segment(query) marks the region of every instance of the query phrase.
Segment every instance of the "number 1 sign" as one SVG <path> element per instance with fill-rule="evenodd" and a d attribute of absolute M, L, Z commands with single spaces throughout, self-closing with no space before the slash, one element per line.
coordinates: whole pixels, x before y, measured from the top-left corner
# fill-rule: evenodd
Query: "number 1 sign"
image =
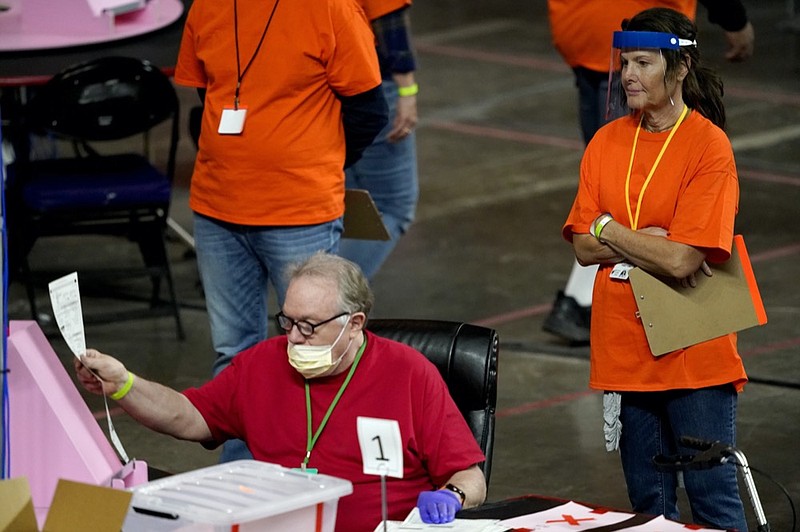
<path fill-rule="evenodd" d="M 357 431 L 362 454 L 363 468 L 363 473 L 403 478 L 403 454 L 399 423 L 395 420 L 365 417 L 357 417 Z"/>

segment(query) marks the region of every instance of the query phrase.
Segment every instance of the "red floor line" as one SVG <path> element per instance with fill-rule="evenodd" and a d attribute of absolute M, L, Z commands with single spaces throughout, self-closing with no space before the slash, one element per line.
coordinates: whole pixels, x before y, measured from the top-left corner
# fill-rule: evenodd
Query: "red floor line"
<path fill-rule="evenodd" d="M 800 186 L 800 178 L 794 176 L 777 174 L 749 169 L 741 169 L 739 172 L 740 177 L 747 179 L 764 182 L 768 182 L 780 184 L 784 184 L 796 186 Z"/>
<path fill-rule="evenodd" d="M 503 418 L 526 413 L 566 403 L 602 392 L 595 390 L 588 389 L 582 391 L 549 398 L 512 407 L 500 409 L 496 411 L 496 418 Z"/>
<path fill-rule="evenodd" d="M 796 337 L 752 348 L 740 353 L 741 357 L 749 357 L 772 353 L 800 346 L 800 337 Z"/>
<path fill-rule="evenodd" d="M 733 96 L 738 98 L 776 104 L 787 104 L 796 106 L 800 106 L 800 94 L 792 93 L 765 91 L 753 89 L 748 89 L 741 87 L 730 87 L 725 85 L 725 96 Z"/>
<path fill-rule="evenodd" d="M 528 68 L 538 70 L 543 70 L 557 72 L 569 72 L 570 70 L 562 61 L 549 59 L 492 52 L 484 52 L 461 47 L 441 45 L 426 43 L 422 40 L 417 43 L 416 48 L 418 52 L 422 52 L 451 57 L 474 60 L 497 64 L 503 64 Z"/>
<path fill-rule="evenodd" d="M 569 149 L 579 151 L 584 150 L 584 145 L 582 141 L 575 139 L 570 139 L 552 136 L 540 135 L 536 134 L 493 127 L 481 126 L 451 121 L 439 120 L 432 120 L 425 126 L 437 129 L 451 131 L 458 133 L 504 140 L 508 140 L 530 144 L 539 145 L 544 145 Z"/>
<path fill-rule="evenodd" d="M 474 322 L 473 323 L 480 326 L 489 327 L 527 317 L 545 314 L 552 308 L 552 304 L 548 303 L 524 308 L 493 316 L 488 317 Z"/>
<path fill-rule="evenodd" d="M 750 259 L 751 263 L 754 263 L 781 258 L 795 254 L 800 253 L 800 243 L 785 246 L 750 255 Z"/>

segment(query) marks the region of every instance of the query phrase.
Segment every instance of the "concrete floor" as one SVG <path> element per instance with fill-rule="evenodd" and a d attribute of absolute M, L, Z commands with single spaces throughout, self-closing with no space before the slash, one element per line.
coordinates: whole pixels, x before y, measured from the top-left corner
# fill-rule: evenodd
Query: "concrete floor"
<path fill-rule="evenodd" d="M 601 436 L 601 395 L 588 390 L 588 348 L 570 346 L 540 330 L 557 290 L 564 287 L 572 261 L 571 249 L 558 234 L 573 198 L 582 146 L 578 131 L 573 77 L 550 44 L 545 0 L 439 1 L 415 3 L 412 16 L 419 55 L 420 123 L 418 132 L 421 196 L 417 220 L 373 283 L 377 299 L 374 316 L 462 320 L 497 328 L 501 339 L 498 416 L 490 501 L 531 493 L 628 508 L 618 457 L 605 452 Z M 752 381 L 740 397 L 739 446 L 754 468 L 766 473 L 755 478 L 772 531 L 791 531 L 791 507 L 773 479 L 800 502 L 800 370 L 794 357 L 800 355 L 800 303 L 796 263 L 800 250 L 800 34 L 785 30 L 787 6 L 785 0 L 761 0 L 747 3 L 757 36 L 756 57 L 744 64 L 724 64 L 722 31 L 709 25 L 700 7 L 700 42 L 707 62 L 716 66 L 725 79 L 729 129 L 740 171 L 741 197 L 737 231 L 745 235 L 769 319 L 768 325 L 740 333 L 740 349 Z M 165 317 L 86 327 L 90 345 L 119 356 L 136 372 L 178 388 L 196 385 L 209 377 L 213 354 L 194 263 L 186 245 L 176 237 L 170 244 L 188 339 L 177 342 L 173 320 Z M 217 453 L 147 432 L 119 413 L 113 419 L 129 454 L 174 473 L 216 463 Z M 38 243 L 32 262 L 40 268 L 80 270 L 104 261 L 139 260 L 136 253 L 115 241 L 75 241 Z M 181 141 L 179 174 L 172 216 L 191 231 L 186 189 L 195 152 L 187 136 Z M 28 319 L 27 306 L 19 286 L 11 286 L 11 319 Z M 85 294 L 84 313 L 89 314 L 120 303 Z M 68 351 L 52 326 L 44 326 L 59 353 L 68 361 Z M 196 102 L 194 92 L 180 89 L 185 109 Z M 102 408 L 95 398 L 86 398 L 94 410 Z M 39 304 L 47 304 L 43 286 Z"/>

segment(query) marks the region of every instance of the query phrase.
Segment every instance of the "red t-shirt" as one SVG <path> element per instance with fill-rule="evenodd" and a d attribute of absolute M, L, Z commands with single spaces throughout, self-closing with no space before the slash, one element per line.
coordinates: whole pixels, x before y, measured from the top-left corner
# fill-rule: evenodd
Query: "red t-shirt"
<path fill-rule="evenodd" d="M 697 112 L 691 112 L 677 130 L 646 190 L 641 205 L 638 227 L 657 226 L 668 230 L 670 240 L 705 249 L 708 261 L 719 262 L 729 259 L 739 195 L 738 178 L 731 146 L 725 133 Z M 603 264 L 596 275 L 592 302 L 590 387 L 597 389 L 616 391 L 655 391 L 684 388 L 692 389 L 730 383 L 741 389 L 746 381 L 746 374 L 736 348 L 736 334 L 730 334 L 658 357 L 653 356 L 649 348 L 630 283 L 609 278 L 612 264 Z M 581 164 L 579 190 L 563 230 L 563 237 L 571 242 L 573 233 L 587 234 L 592 221 L 602 213 L 609 212 L 615 221 L 630 227 L 626 199 L 634 213 L 642 186 L 669 133 L 640 132 L 631 174 L 630 197 L 625 197 L 625 182 L 639 115 L 620 118 L 601 128 L 588 145 Z"/>
<path fill-rule="evenodd" d="M 582 67 L 599 72 L 605 72 L 609 70 L 613 32 L 621 30 L 621 22 L 646 9 L 657 6 L 671 8 L 684 14 L 694 21 L 696 13 L 697 0 L 661 0 L 657 2 L 652 0 L 548 0 L 549 20 L 553 43 L 568 65 L 572 67 Z"/>
<path fill-rule="evenodd" d="M 217 133 L 223 108 L 233 106 L 237 77 L 237 64 L 233 1 L 195 0 L 187 17 L 175 73 L 176 83 L 207 89 L 199 147 L 191 183 L 190 207 L 196 212 L 227 222 L 249 225 L 307 225 L 328 222 L 342 216 L 344 209 L 344 176 L 345 142 L 338 96 L 352 96 L 377 87 L 381 82 L 372 29 L 356 0 L 295 0 L 279 2 L 259 51 L 255 53 L 272 10 L 272 2 L 237 0 L 240 71 L 245 72 L 240 87 L 240 105 L 248 109 L 242 134 L 224 135 Z"/>
<path fill-rule="evenodd" d="M 364 474 L 355 418 L 363 416 L 398 420 L 403 446 L 404 475 L 402 479 L 387 477 L 389 519 L 402 520 L 415 505 L 419 493 L 444 483 L 456 472 L 484 461 L 484 457 L 463 417 L 455 405 L 437 369 L 424 356 L 405 345 L 367 333 L 368 342 L 359 365 L 315 445 L 308 465 L 325 474 L 349 480 L 353 483 L 353 494 L 339 500 L 336 529 L 341 532 L 371 532 L 381 520 L 380 477 Z M 304 380 L 287 362 L 286 336 L 278 336 L 260 343 L 236 356 L 230 366 L 203 387 L 184 392 L 205 418 L 217 444 L 238 436 L 246 441 L 255 459 L 290 467 L 299 467 L 305 453 L 307 437 Z M 346 372 L 333 377 L 311 380 L 312 426 L 315 432 L 346 376 Z"/>

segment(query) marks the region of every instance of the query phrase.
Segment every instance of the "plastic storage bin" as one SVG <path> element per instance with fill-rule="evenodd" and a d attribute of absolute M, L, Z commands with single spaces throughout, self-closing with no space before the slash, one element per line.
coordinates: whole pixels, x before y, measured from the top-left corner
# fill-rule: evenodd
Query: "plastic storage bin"
<path fill-rule="evenodd" d="M 133 496 L 123 528 L 125 532 L 195 531 L 232 532 L 263 531 L 332 532 L 334 528 L 338 498 L 352 493 L 352 482 L 327 475 L 303 473 L 273 464 L 251 460 L 240 460 L 201 469 L 161 479 L 132 488 Z"/>

